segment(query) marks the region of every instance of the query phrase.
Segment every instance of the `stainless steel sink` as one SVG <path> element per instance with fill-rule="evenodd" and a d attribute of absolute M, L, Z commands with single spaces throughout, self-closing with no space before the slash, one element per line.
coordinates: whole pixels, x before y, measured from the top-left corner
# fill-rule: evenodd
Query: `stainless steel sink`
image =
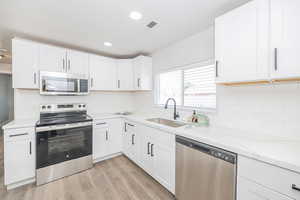
<path fill-rule="evenodd" d="M 164 125 L 176 128 L 179 127 L 186 125 L 185 123 L 181 122 L 174 121 L 162 118 L 150 118 L 152 119 L 147 119 L 147 121 L 148 121 Z"/>

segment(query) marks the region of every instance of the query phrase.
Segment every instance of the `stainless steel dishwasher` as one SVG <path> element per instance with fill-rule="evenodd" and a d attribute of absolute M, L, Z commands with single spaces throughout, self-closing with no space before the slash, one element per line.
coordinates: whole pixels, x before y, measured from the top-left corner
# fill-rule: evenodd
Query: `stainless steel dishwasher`
<path fill-rule="evenodd" d="M 237 154 L 230 152 L 205 144 L 194 141 L 180 136 L 176 136 L 176 188 L 175 195 L 177 200 L 236 200 L 236 170 Z"/>

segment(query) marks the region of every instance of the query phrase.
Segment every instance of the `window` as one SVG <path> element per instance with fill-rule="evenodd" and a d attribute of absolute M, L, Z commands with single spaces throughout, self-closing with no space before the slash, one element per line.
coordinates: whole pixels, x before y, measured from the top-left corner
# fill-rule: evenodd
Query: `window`
<path fill-rule="evenodd" d="M 174 98 L 178 105 L 186 107 L 212 109 L 216 109 L 216 95 L 215 72 L 214 65 L 208 65 L 202 66 L 199 64 L 189 68 L 158 74 L 157 96 L 156 103 L 159 104 L 164 104 L 169 97 Z"/>

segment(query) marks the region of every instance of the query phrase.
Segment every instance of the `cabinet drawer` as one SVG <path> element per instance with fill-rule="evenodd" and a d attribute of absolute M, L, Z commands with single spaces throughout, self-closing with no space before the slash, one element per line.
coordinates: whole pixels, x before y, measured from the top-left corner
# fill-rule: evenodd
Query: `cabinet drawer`
<path fill-rule="evenodd" d="M 93 126 L 93 128 L 99 129 L 100 128 L 107 128 L 109 125 L 108 121 L 104 120 L 96 120 L 98 121 L 94 121 Z"/>
<path fill-rule="evenodd" d="M 4 133 L 4 140 L 7 141 L 14 141 L 28 139 L 34 137 L 35 130 L 32 126 L 32 128 L 28 128 L 14 129 L 5 130 Z"/>
<path fill-rule="evenodd" d="M 238 177 L 244 177 L 255 182 L 263 185 L 271 189 L 280 193 L 296 199 L 300 199 L 300 192 L 292 188 L 293 184 L 300 188 L 300 174 L 274 166 L 269 164 L 254 160 L 241 156 L 239 156 L 238 161 Z"/>

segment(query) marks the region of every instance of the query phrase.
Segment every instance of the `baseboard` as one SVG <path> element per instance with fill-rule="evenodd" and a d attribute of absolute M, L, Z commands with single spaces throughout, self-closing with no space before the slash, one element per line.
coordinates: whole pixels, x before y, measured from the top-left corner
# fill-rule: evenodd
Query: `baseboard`
<path fill-rule="evenodd" d="M 122 152 L 118 152 L 118 153 L 113 154 L 103 157 L 94 159 L 93 162 L 94 164 L 99 162 L 113 158 L 119 156 L 123 154 Z"/>
<path fill-rule="evenodd" d="M 35 177 L 28 179 L 26 179 L 26 180 L 11 184 L 7 185 L 6 186 L 7 190 L 10 190 L 18 187 L 22 187 L 21 186 L 33 183 L 36 181 Z"/>

